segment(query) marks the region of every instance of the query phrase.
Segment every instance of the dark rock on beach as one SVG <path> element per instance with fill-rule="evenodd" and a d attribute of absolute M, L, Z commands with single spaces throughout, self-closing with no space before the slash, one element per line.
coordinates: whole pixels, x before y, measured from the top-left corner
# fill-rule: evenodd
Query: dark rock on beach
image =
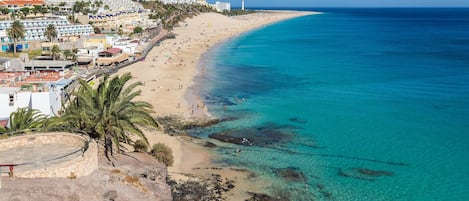
<path fill-rule="evenodd" d="M 259 126 L 239 129 L 233 129 L 224 131 L 217 133 L 210 134 L 209 137 L 224 142 L 248 146 L 252 146 L 252 145 L 264 147 L 273 147 L 277 145 L 285 144 L 292 141 L 295 134 L 295 130 L 300 128 L 294 126 L 288 125 L 280 125 L 272 123 L 267 123 Z"/>
<path fill-rule="evenodd" d="M 168 182 L 172 188 L 172 196 L 174 201 L 221 201 L 226 200 L 223 195 L 228 192 L 235 188 L 235 182 L 227 179 L 223 179 L 219 174 L 213 174 L 209 177 L 203 178 L 198 178 L 194 177 L 193 179 L 186 181 L 179 181 L 179 183 L 175 181 L 171 180 Z"/>
<path fill-rule="evenodd" d="M 114 201 L 117 197 L 117 191 L 113 190 L 112 190 L 110 191 L 109 191 L 103 194 L 103 199 L 106 201 Z"/>
<path fill-rule="evenodd" d="M 231 143 L 241 145 L 245 145 L 241 142 L 243 142 L 243 137 L 239 137 L 231 136 L 230 134 L 221 132 L 223 133 L 214 133 L 209 135 L 210 138 L 216 139 L 223 142 Z"/>
<path fill-rule="evenodd" d="M 200 121 L 196 120 L 192 121 L 184 120 L 182 118 L 175 116 L 166 116 L 162 117 L 159 117 L 155 120 L 160 124 L 164 131 L 166 133 L 172 136 L 181 136 L 187 135 L 187 131 L 192 129 L 203 128 L 207 128 L 223 122 L 229 121 L 233 121 L 239 118 L 234 117 L 230 117 L 221 119 L 212 119 L 205 121 Z"/>
<path fill-rule="evenodd" d="M 207 141 L 204 145 L 204 147 L 212 148 L 216 148 L 217 146 L 217 145 L 211 142 L 209 142 Z"/>
<path fill-rule="evenodd" d="M 285 199 L 278 199 L 266 194 L 261 193 L 247 192 L 248 195 L 251 196 L 250 198 L 245 201 L 288 201 Z"/>

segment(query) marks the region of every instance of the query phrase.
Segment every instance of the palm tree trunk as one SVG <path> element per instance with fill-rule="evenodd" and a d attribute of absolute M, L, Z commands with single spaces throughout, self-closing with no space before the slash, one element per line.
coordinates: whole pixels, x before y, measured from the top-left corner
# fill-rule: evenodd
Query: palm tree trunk
<path fill-rule="evenodd" d="M 14 40 L 13 44 L 14 42 L 14 47 L 13 58 L 15 56 L 16 52 L 16 40 Z"/>
<path fill-rule="evenodd" d="M 105 150 L 105 154 L 106 158 L 110 161 L 111 160 L 109 156 L 109 152 L 110 153 L 112 157 L 113 153 L 112 146 L 112 140 L 111 136 L 107 135 L 106 136 L 104 141 Z"/>

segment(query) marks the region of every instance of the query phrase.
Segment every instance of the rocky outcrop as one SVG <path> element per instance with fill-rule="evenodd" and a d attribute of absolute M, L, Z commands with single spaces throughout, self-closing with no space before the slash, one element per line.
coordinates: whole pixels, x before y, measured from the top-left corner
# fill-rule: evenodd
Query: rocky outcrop
<path fill-rule="evenodd" d="M 275 198 L 269 195 L 261 193 L 247 192 L 247 194 L 251 196 L 250 198 L 245 201 L 287 201 L 287 199 L 285 199 Z"/>
<path fill-rule="evenodd" d="M 258 126 L 237 129 L 233 129 L 225 130 L 221 132 L 215 133 L 210 134 L 209 137 L 223 142 L 247 146 L 274 147 L 291 142 L 295 134 L 296 130 L 300 129 L 300 127 L 289 125 L 281 125 L 274 123 L 269 122 Z"/>
<path fill-rule="evenodd" d="M 2 184 L 0 201 L 20 201 L 24 200 L 47 201 L 78 201 L 82 200 L 91 201 L 132 200 L 147 201 L 167 201 L 172 200 L 171 195 L 171 188 L 166 184 L 167 172 L 166 167 L 147 154 L 143 153 L 128 153 L 128 155 L 117 155 L 113 161 L 115 166 L 110 165 L 105 159 L 100 159 L 100 165 L 99 169 L 88 176 L 80 177 L 75 179 L 59 178 L 41 178 L 31 179 L 2 177 Z"/>
<path fill-rule="evenodd" d="M 230 191 L 235 188 L 235 181 L 224 178 L 224 179 L 218 174 L 211 174 L 211 176 L 205 177 L 197 177 L 189 175 L 186 175 L 192 178 L 186 181 L 176 181 L 172 180 L 168 183 L 172 186 L 172 195 L 174 201 L 222 201 L 227 200 L 225 196 Z"/>
<path fill-rule="evenodd" d="M 200 128 L 207 128 L 218 124 L 224 122 L 229 121 L 233 121 L 237 119 L 233 117 L 229 118 L 219 119 L 210 119 L 205 121 L 195 120 L 187 120 L 177 116 L 164 116 L 156 118 L 157 121 L 163 129 L 165 133 L 170 135 L 173 136 L 186 136 L 188 130 Z"/>

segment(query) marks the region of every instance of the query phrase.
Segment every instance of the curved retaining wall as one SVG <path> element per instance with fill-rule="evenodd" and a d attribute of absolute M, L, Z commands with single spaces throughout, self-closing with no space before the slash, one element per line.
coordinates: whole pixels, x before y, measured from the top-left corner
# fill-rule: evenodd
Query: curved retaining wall
<path fill-rule="evenodd" d="M 83 148 L 88 140 L 89 141 L 88 148 L 84 153 L 82 151 L 66 157 L 71 159 L 58 163 L 54 163 L 54 161 L 44 162 L 37 165 L 38 168 L 24 171 L 19 170 L 14 172 L 15 177 L 27 178 L 50 177 L 79 177 L 88 175 L 98 168 L 97 143 L 93 140 L 91 140 L 86 136 L 62 132 L 57 132 L 53 133 L 43 133 L 29 134 L 18 136 L 13 136 L 6 139 L 0 140 L 0 151 L 34 144 L 64 144 L 79 148 Z"/>

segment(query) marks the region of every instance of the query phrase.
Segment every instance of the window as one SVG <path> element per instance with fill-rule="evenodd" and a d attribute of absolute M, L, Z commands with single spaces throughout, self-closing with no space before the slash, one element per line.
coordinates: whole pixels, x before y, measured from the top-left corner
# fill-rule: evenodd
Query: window
<path fill-rule="evenodd" d="M 14 94 L 9 94 L 9 106 L 13 106 L 14 104 Z"/>

